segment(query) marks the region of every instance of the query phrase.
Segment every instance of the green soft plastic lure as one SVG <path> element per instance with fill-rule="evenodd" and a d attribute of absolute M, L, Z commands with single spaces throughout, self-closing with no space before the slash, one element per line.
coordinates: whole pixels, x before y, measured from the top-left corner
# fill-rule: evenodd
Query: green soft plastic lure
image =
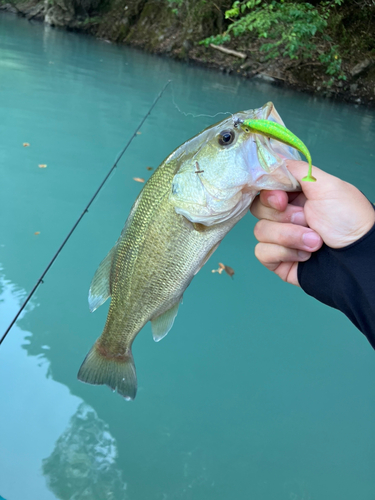
<path fill-rule="evenodd" d="M 300 139 L 284 126 L 269 120 L 261 119 L 250 119 L 248 120 L 244 120 L 240 127 L 246 132 L 251 132 L 260 134 L 279 141 L 296 149 L 306 157 L 309 165 L 308 174 L 301 181 L 315 182 L 316 178 L 312 176 L 312 163 L 311 156 L 308 149 Z"/>

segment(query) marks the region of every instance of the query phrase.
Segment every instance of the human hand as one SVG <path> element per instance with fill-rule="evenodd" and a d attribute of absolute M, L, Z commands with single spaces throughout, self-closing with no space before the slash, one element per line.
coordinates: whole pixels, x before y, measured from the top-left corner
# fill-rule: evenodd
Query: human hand
<path fill-rule="evenodd" d="M 364 195 L 354 186 L 313 166 L 313 174 L 318 180 L 314 183 L 300 182 L 306 172 L 307 166 L 306 162 L 289 160 L 286 165 L 290 171 L 301 184 L 303 192 L 297 193 L 286 193 L 282 191 L 262 191 L 256 198 L 250 208 L 252 214 L 260 220 L 255 226 L 254 233 L 259 242 L 255 248 L 255 254 L 260 262 L 286 282 L 298 285 L 297 269 L 298 263 L 310 259 L 311 253 L 319 249 L 323 243 L 332 248 L 342 248 L 356 241 L 369 231 L 375 223 L 375 211 Z"/>

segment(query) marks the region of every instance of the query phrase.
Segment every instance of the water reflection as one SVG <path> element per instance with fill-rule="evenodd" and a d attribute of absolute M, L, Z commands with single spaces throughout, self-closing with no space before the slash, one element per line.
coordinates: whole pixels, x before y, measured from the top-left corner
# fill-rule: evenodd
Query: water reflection
<path fill-rule="evenodd" d="M 3 267 L 0 263 L 0 295 L 1 327 L 5 329 L 5 326 L 9 326 L 7 324 L 8 321 L 10 323 L 13 317 L 17 313 L 19 308 L 26 296 L 26 292 L 22 288 L 18 287 L 5 277 L 3 273 Z M 30 308 L 34 307 L 30 303 Z M 3 335 L 3 331 L 1 331 L 1 336 Z"/>
<path fill-rule="evenodd" d="M 66 500 L 83 499 L 110 499 L 122 500 L 126 499 L 126 485 L 116 464 L 117 452 L 117 445 L 104 421 L 99 419 L 95 411 L 80 399 L 70 393 L 66 386 L 53 380 L 51 376 L 51 365 L 48 355 L 51 346 L 47 344 L 42 345 L 36 350 L 31 349 L 34 336 L 30 331 L 22 330 L 17 323 L 12 329 L 5 343 L 7 351 L 6 355 L 0 349 L 0 401 L 6 401 L 7 405 L 1 404 L 0 423 L 0 481 L 1 493 L 7 498 L 27 498 L 27 494 L 31 489 L 36 497 L 45 500 L 55 498 Z M 0 326 L 3 331 L 17 311 L 26 296 L 25 290 L 13 283 L 0 273 Z M 22 315 L 26 321 L 29 312 L 35 309 L 35 303 L 30 303 Z M 16 481 L 15 478 L 21 469 L 25 481 Z M 46 495 L 45 479 L 53 495 Z M 17 397 L 14 397 L 14 387 L 17 387 Z M 3 382 L 12 380 L 12 384 Z"/>
<path fill-rule="evenodd" d="M 58 498 L 63 500 L 88 499 L 96 498 L 109 500 L 113 499 L 120 500 L 128 498 L 126 492 L 127 485 L 123 480 L 121 471 L 116 467 L 117 447 L 114 439 L 109 432 L 108 425 L 99 418 L 94 410 L 85 403 L 81 403 L 76 412 L 72 417 L 67 428 L 56 442 L 54 450 L 49 457 L 43 460 L 42 470 L 46 477 L 48 486 Z"/>

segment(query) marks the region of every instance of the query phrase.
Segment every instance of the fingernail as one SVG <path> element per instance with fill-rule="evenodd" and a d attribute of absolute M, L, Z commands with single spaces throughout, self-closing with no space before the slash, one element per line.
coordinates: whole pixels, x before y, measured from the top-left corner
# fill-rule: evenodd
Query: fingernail
<path fill-rule="evenodd" d="M 291 217 L 291 221 L 293 224 L 300 225 L 304 225 L 305 223 L 305 217 L 303 211 L 301 211 L 294 213 Z"/>
<path fill-rule="evenodd" d="M 310 232 L 303 234 L 302 239 L 304 243 L 307 247 L 312 248 L 316 247 L 319 243 L 321 238 L 320 237 L 317 233 L 313 232 Z"/>
<path fill-rule="evenodd" d="M 307 260 L 311 255 L 311 253 L 309 252 L 303 251 L 299 251 L 297 252 L 299 257 L 303 260 Z"/>
<path fill-rule="evenodd" d="M 278 209 L 278 200 L 277 196 L 273 195 L 271 195 L 268 199 L 268 201 L 269 205 L 273 208 Z"/>

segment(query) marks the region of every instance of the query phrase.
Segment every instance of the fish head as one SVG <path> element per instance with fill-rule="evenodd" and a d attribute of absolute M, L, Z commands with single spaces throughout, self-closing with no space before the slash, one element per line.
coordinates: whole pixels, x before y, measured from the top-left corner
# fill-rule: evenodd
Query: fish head
<path fill-rule="evenodd" d="M 237 216 L 246 211 L 257 194 L 261 189 L 292 191 L 301 191 L 299 183 L 287 169 L 285 159 L 300 159 L 298 151 L 290 146 L 257 133 L 248 133 L 241 126 L 244 120 L 253 119 L 266 119 L 285 125 L 273 105 L 270 101 L 261 108 L 237 113 L 206 129 L 179 147 L 171 156 L 178 160 L 179 168 L 173 179 L 169 200 L 177 213 L 182 215 L 192 222 L 209 226 L 220 223 Z"/>

